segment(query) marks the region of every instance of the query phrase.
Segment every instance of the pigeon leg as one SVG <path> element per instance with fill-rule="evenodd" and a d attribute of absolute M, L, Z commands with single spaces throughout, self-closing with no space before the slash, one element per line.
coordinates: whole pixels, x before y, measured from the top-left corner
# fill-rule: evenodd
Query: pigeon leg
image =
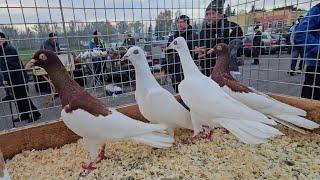
<path fill-rule="evenodd" d="M 82 177 L 85 176 L 98 167 L 98 166 L 104 159 L 108 159 L 109 158 L 105 156 L 105 144 L 104 142 L 102 146 L 100 141 L 92 139 L 84 138 L 84 142 L 85 146 L 89 149 L 90 153 L 90 158 L 91 156 L 92 161 L 87 164 L 83 166 L 83 170 L 81 171 L 79 175 Z"/>
<path fill-rule="evenodd" d="M 109 157 L 105 156 L 105 145 L 103 145 L 100 149 L 98 155 L 95 159 L 95 160 L 82 167 L 83 168 L 79 175 L 81 177 L 83 177 L 87 175 L 92 171 L 96 169 L 101 162 L 106 159 L 109 159 Z"/>

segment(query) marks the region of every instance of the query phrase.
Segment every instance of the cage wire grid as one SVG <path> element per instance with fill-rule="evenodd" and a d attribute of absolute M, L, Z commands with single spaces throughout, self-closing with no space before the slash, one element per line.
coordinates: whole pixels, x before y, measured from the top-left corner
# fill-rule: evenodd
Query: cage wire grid
<path fill-rule="evenodd" d="M 47 39 L 50 32 L 56 33 L 60 49 L 59 54 L 66 54 L 68 62 L 75 62 L 75 69 L 69 72 L 86 90 L 109 106 L 121 105 L 134 102 L 135 78 L 134 66 L 128 61 L 121 62 L 120 59 L 131 45 L 126 45 L 124 41 L 126 32 L 135 40 L 135 45 L 140 46 L 145 52 L 151 70 L 160 84 L 171 92 L 175 94 L 172 78 L 181 75 L 182 71 L 168 71 L 169 67 L 180 66 L 173 53 L 165 51 L 169 37 L 176 33 L 178 26 L 177 18 L 181 15 L 187 15 L 190 20 L 191 30 L 198 36 L 189 41 L 194 45 L 201 47 L 201 41 L 214 39 L 210 45 L 211 49 L 217 40 L 221 38 L 221 34 L 216 37 L 200 37 L 201 32 L 207 22 L 205 18 L 205 10 L 211 0 L 106 0 L 102 1 L 94 0 L 0 0 L 0 30 L 5 33 L 10 44 L 16 48 L 19 58 L 24 66 L 29 61 Z M 235 37 L 243 42 L 243 46 L 238 51 L 237 59 L 239 64 L 240 81 L 262 92 L 271 92 L 299 97 L 304 80 L 304 70 L 301 72 L 290 72 L 291 56 L 294 45 L 288 42 L 289 28 L 300 15 L 304 15 L 320 1 L 306 0 L 225 0 L 223 11 L 223 18 L 235 23 L 242 29 L 243 35 Z M 54 89 L 41 75 L 35 76 L 33 70 L 21 68 L 1 72 L 10 74 L 8 80 L 12 82 L 11 75 L 15 72 L 26 72 L 26 81 L 22 84 L 13 84 L 0 87 L 0 96 L 5 97 L 5 90 L 13 91 L 14 88 L 24 86 L 27 90 L 27 97 L 23 97 L 18 101 L 27 100 L 30 107 L 31 100 L 42 115 L 40 120 L 35 122 L 44 122 L 59 119 L 61 108 L 60 100 L 54 93 Z M 13 99 L 9 101 L 0 101 L 0 130 L 27 125 L 27 121 L 12 122 L 14 118 L 18 118 L 21 114 L 17 109 L 17 100 L 16 93 L 13 93 Z M 252 45 L 248 47 L 246 41 L 253 37 L 253 29 L 257 24 L 262 32 L 262 44 L 255 47 L 260 49 L 259 58 L 260 65 L 252 65 L 253 57 Z M 93 38 L 93 33 L 96 29 L 101 33 L 100 37 L 103 41 L 104 48 L 100 51 L 89 49 L 88 44 Z M 7 60 L 17 56 L 0 53 L 6 67 L 8 68 Z M 271 36 L 279 37 L 274 45 L 269 42 Z M 227 28 L 221 27 L 216 27 L 212 29 L 217 31 Z M 224 41 L 229 41 L 235 38 L 226 37 Z M 48 92 L 42 92 L 42 87 L 46 87 Z M 34 110 L 29 110 L 32 119 Z M 194 53 L 196 48 L 192 48 L 190 52 Z M 205 60 L 198 58 L 197 63 Z M 117 89 L 121 94 L 115 95 Z M 289 74 L 295 73 L 295 77 Z M 173 57 L 170 61 L 168 57 Z"/>

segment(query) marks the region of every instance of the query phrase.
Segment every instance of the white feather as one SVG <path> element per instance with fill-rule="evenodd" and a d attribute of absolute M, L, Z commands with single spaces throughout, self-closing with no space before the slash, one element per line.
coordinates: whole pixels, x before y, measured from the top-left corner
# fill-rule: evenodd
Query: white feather
<path fill-rule="evenodd" d="M 136 78 L 136 85 L 135 98 L 139 107 L 140 111 L 145 118 L 154 123 L 164 124 L 170 127 L 170 129 L 178 128 L 183 128 L 192 129 L 192 125 L 190 117 L 190 113 L 180 104 L 170 92 L 160 86 L 151 72 L 144 53 L 142 49 L 135 46 L 136 47 L 131 47 L 125 55 L 132 63 L 135 68 Z"/>
<path fill-rule="evenodd" d="M 291 128 L 294 126 L 302 127 L 308 129 L 312 129 L 319 128 L 319 124 L 299 116 L 305 116 L 306 112 L 300 109 L 278 101 L 262 93 L 257 91 L 252 88 L 253 92 L 249 93 L 241 93 L 232 91 L 229 87 L 225 86 L 221 88 L 228 94 L 235 99 L 239 101 L 253 109 L 272 117 L 278 122 Z M 301 129 L 294 129 L 300 132 Z"/>
<path fill-rule="evenodd" d="M 177 50 L 180 56 L 185 78 L 179 85 L 179 91 L 182 98 L 191 110 L 191 112 L 197 114 L 198 118 L 196 119 L 201 119 L 201 124 L 210 126 L 217 125 L 225 127 L 227 129 L 242 141 L 251 144 L 257 144 L 265 142 L 269 138 L 283 134 L 276 129 L 267 125 L 268 124 L 272 125 L 276 124 L 273 120 L 269 119 L 264 115 L 256 111 L 249 108 L 245 105 L 232 98 L 221 89 L 218 84 L 213 81 L 208 77 L 204 76 L 198 69 L 193 60 L 189 52 L 188 47 L 185 41 L 181 36 L 173 41 L 180 47 L 178 47 L 172 43 L 170 46 Z M 256 128 L 251 130 L 250 123 L 257 124 Z M 240 119 L 244 119 L 244 121 L 237 121 Z"/>
<path fill-rule="evenodd" d="M 169 127 L 159 124 L 150 124 L 138 121 L 131 118 L 111 108 L 112 114 L 105 116 L 100 116 L 96 117 L 85 111 L 81 109 L 79 109 L 67 114 L 63 109 L 61 113 L 61 117 L 66 125 L 74 132 L 80 136 L 84 138 L 85 143 L 87 147 L 91 153 L 91 157 L 96 157 L 98 150 L 96 150 L 108 140 L 114 140 L 112 141 L 123 140 L 133 140 L 139 143 L 144 143 L 151 146 L 159 148 L 167 148 L 171 146 L 174 141 L 174 139 L 168 135 L 162 133 Z"/>

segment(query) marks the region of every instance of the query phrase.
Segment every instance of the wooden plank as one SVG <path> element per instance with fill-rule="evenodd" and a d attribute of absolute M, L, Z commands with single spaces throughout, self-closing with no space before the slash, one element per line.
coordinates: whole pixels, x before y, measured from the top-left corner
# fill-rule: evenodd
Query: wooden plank
<path fill-rule="evenodd" d="M 20 153 L 24 150 L 31 150 L 35 149 L 38 150 L 42 150 L 50 148 L 59 147 L 69 143 L 76 142 L 80 137 L 67 128 L 63 122 L 59 120 L 60 121 L 56 121 L 37 125 L 32 125 L 21 128 L 11 130 L 0 133 L 0 146 L 3 153 L 5 159 L 12 158 L 16 154 Z"/>
<path fill-rule="evenodd" d="M 5 159 L 12 158 L 16 154 L 20 153 L 24 150 L 42 150 L 44 149 L 60 147 L 66 144 L 72 143 L 77 141 L 80 137 L 67 128 L 61 119 L 56 121 L 52 121 L 36 125 L 32 125 L 7 131 L 0 132 L 0 148 L 3 154 Z M 269 94 L 274 98 L 282 102 L 287 103 L 305 110 L 308 112 L 308 118 L 320 122 L 320 102 L 298 98 L 277 95 L 275 94 Z M 141 121 L 148 122 L 141 114 L 137 105 L 138 104 L 129 104 L 129 105 L 118 107 L 117 110 L 128 116 Z M 176 95 L 176 98 L 179 99 L 179 95 Z M 320 133 L 319 129 L 315 132 Z"/>
<path fill-rule="evenodd" d="M 12 158 L 16 154 L 20 153 L 24 150 L 31 150 L 35 149 L 38 150 L 42 150 L 50 148 L 60 147 L 66 144 L 72 143 L 77 141 L 80 137 L 74 133 L 64 124 L 62 120 L 58 120 L 54 121 L 51 121 L 47 123 L 43 123 L 35 125 L 26 126 L 21 128 L 14 129 L 7 131 L 0 132 L 0 148 L 3 153 L 5 159 Z M 135 104 L 131 104 L 124 106 L 120 106 L 116 109 L 120 112 L 132 118 L 147 122 L 147 121 L 141 114 L 137 105 Z"/>
<path fill-rule="evenodd" d="M 307 114 L 306 118 L 311 120 L 320 124 L 320 101 L 316 100 L 313 100 L 302 98 L 293 97 L 289 96 L 285 96 L 271 93 L 267 94 L 269 95 L 275 99 L 276 99 L 282 102 L 296 107 L 304 110 L 308 113 Z M 313 130 L 314 133 L 320 134 L 320 128 Z"/>

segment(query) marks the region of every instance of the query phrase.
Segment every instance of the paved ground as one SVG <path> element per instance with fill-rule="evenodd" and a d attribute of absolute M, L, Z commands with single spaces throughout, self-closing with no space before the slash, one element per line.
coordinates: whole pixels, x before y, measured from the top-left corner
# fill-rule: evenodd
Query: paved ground
<path fill-rule="evenodd" d="M 239 67 L 242 74 L 241 79 L 244 83 L 253 87 L 260 91 L 267 92 L 271 92 L 294 96 L 299 96 L 301 91 L 301 85 L 304 79 L 304 75 L 289 76 L 287 72 L 290 66 L 290 62 L 291 60 L 287 54 L 280 55 L 262 55 L 259 66 L 251 65 L 252 59 L 241 57 L 244 61 L 244 66 Z M 35 91 L 34 85 L 30 85 L 30 91 L 33 101 L 40 110 L 42 116 L 41 120 L 33 123 L 45 122 L 58 119 L 60 116 L 61 107 L 59 98 L 55 98 L 52 105 L 46 107 L 47 94 L 40 94 Z M 102 87 L 95 90 L 89 88 L 89 92 L 102 99 L 109 106 L 115 106 L 134 102 L 134 97 L 133 93 L 134 89 L 133 84 L 132 87 L 128 86 L 124 87 L 126 93 L 115 97 L 110 97 L 106 96 Z M 0 102 L 0 130 L 12 128 L 12 117 L 8 102 Z M 20 122 L 15 125 L 18 127 L 26 125 L 28 122 Z M 170 85 L 164 85 L 164 87 L 172 92 L 173 90 Z M 17 114 L 13 101 L 11 104 L 13 108 L 13 114 Z M 0 93 L 0 97 L 4 97 L 4 92 L 1 88 Z M 91 87 L 90 84 L 91 80 L 89 77 L 87 87 Z M 171 80 L 168 80 L 167 84 Z"/>

